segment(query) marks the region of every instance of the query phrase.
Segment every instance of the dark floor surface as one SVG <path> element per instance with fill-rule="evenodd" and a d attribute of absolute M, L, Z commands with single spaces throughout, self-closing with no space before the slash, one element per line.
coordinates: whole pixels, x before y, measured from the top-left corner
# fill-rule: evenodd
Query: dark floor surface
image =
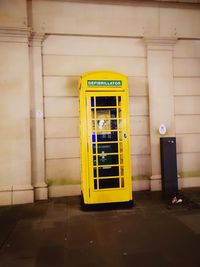
<path fill-rule="evenodd" d="M 135 207 L 131 209 L 119 209 L 83 212 L 80 208 L 80 197 L 73 197 L 57 198 L 46 201 L 40 201 L 33 204 L 29 204 L 9 207 L 0 207 L 0 266 L 12 267 L 17 266 L 21 267 L 64 266 L 72 267 L 81 266 L 95 267 L 96 266 L 113 266 L 118 267 L 129 266 L 144 267 L 149 266 L 158 267 L 179 267 L 188 266 L 186 267 L 200 266 L 200 189 L 191 189 L 182 191 L 184 201 L 182 205 L 172 205 L 163 201 L 160 193 L 140 192 L 134 194 Z"/>

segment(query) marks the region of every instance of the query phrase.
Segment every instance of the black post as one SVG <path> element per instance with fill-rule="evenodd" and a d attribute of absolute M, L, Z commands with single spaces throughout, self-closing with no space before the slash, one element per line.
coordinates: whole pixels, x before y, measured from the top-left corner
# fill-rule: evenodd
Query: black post
<path fill-rule="evenodd" d="M 177 168 L 176 147 L 176 138 L 174 137 L 163 137 L 161 138 L 160 139 L 160 147 L 161 167 L 162 183 L 162 187 L 163 197 L 166 198 L 171 198 L 171 199 L 176 196 L 177 196 L 178 192 Z"/>

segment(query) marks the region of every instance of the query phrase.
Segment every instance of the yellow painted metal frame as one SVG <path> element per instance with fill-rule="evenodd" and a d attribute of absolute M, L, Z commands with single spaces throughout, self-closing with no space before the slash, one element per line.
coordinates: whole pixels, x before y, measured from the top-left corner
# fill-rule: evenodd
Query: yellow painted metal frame
<path fill-rule="evenodd" d="M 109 203 L 114 202 L 127 202 L 132 200 L 131 164 L 130 147 L 130 137 L 129 114 L 128 82 L 126 76 L 116 72 L 108 71 L 97 71 L 93 72 L 89 72 L 82 75 L 79 80 L 79 99 L 80 121 L 81 157 L 81 175 L 82 177 L 81 182 L 83 198 L 85 204 Z M 91 108 L 89 104 L 92 97 L 99 97 L 104 95 L 105 97 L 112 96 L 120 97 L 122 114 L 120 120 L 122 124 L 122 128 L 121 132 L 122 136 L 122 152 L 124 173 L 123 178 L 124 183 L 122 187 L 122 176 L 120 176 L 120 188 L 114 188 L 94 189 L 93 164 L 92 135 L 92 127 Z M 113 154 L 120 154 L 119 149 L 118 152 Z M 118 135 L 119 137 L 119 129 L 117 129 Z M 120 162 L 116 165 L 120 166 Z M 97 153 L 96 157 L 98 157 Z"/>

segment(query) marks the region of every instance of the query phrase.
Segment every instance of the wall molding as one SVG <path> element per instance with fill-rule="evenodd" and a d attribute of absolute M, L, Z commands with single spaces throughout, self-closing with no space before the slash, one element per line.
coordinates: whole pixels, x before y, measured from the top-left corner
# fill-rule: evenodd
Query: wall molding
<path fill-rule="evenodd" d="M 1 25 L 0 30 L 0 42 L 7 42 L 24 43 L 28 43 L 29 35 L 30 37 L 31 29 L 29 28 L 24 28 L 6 27 L 2 27 Z"/>
<path fill-rule="evenodd" d="M 29 45 L 33 47 L 42 47 L 43 43 L 43 41 L 44 41 L 46 37 L 45 33 L 37 32 L 31 32 L 29 38 Z"/>
<path fill-rule="evenodd" d="M 34 186 L 34 199 L 37 200 L 44 200 L 48 199 L 48 191 L 47 184 L 44 182 L 39 182 L 41 183 L 36 183 Z"/>
<path fill-rule="evenodd" d="M 148 50 L 157 50 L 155 51 L 162 50 L 172 50 L 174 45 L 177 43 L 178 39 L 176 36 L 170 37 L 150 37 L 147 36 L 143 38 L 143 39 L 146 45 Z"/>
<path fill-rule="evenodd" d="M 55 186 L 51 186 L 47 188 L 45 183 L 35 186 L 34 188 L 30 185 L 5 186 L 0 186 L 0 205 L 11 205 L 29 203 L 33 203 L 33 193 L 38 195 L 37 199 L 48 199 L 46 194 L 48 188 L 48 193 L 49 197 L 60 197 L 73 196 L 77 196 L 81 195 L 81 185 L 73 185 Z M 161 179 L 156 179 L 150 180 L 146 180 L 132 181 L 133 192 L 140 191 L 161 191 L 162 188 L 161 183 Z M 180 191 L 183 188 L 200 187 L 200 177 L 188 177 L 186 178 L 178 178 L 178 185 Z"/>
<path fill-rule="evenodd" d="M 32 185 L 26 184 L 28 185 L 22 185 L 4 186 L 0 186 L 0 206 L 3 205 L 13 205 L 18 204 L 33 203 L 34 199 L 33 198 L 33 189 Z"/>

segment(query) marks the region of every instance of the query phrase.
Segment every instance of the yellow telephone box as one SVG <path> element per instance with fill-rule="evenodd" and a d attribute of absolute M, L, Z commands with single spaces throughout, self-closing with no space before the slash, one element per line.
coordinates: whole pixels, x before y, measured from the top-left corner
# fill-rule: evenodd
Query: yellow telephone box
<path fill-rule="evenodd" d="M 97 71 L 83 74 L 80 78 L 79 82 L 80 122 L 81 144 L 81 156 L 82 192 L 84 204 L 112 203 L 115 202 L 128 202 L 132 203 L 131 159 L 130 158 L 130 141 L 129 118 L 129 112 L 128 89 L 127 77 L 119 73 L 108 71 Z"/>

